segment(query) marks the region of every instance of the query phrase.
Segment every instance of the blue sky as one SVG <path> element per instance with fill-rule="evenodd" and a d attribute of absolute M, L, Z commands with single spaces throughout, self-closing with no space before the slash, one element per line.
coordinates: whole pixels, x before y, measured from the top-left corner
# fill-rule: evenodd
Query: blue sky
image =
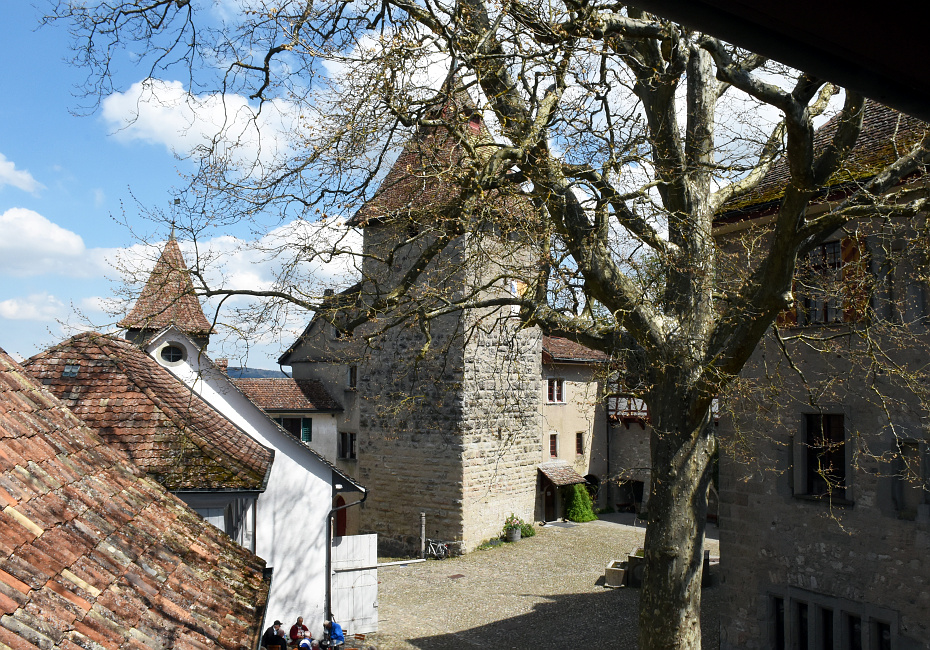
<path fill-rule="evenodd" d="M 176 160 L 171 147 L 182 148 L 198 136 L 178 127 L 181 112 L 149 114 L 130 129 L 118 129 L 135 102 L 130 94 L 108 98 L 102 109 L 89 116 L 73 114 L 85 101 L 74 94 L 84 72 L 67 64 L 69 37 L 62 25 L 38 28 L 40 14 L 25 0 L 0 1 L 0 22 L 3 26 L 0 53 L 5 63 L 0 74 L 4 91 L 0 104 L 0 347 L 17 357 L 28 357 L 74 333 L 69 327 L 111 329 L 113 318 L 99 307 L 115 294 L 120 276 L 110 265 L 117 254 L 129 252 L 150 257 L 137 238 L 158 244 L 168 235 L 164 227 L 140 218 L 141 207 L 168 210 L 186 163 Z M 293 333 L 307 318 L 302 314 L 290 331 L 251 347 L 248 362 L 253 367 L 274 367 L 277 354 L 293 340 Z M 249 259 L 236 258 L 243 268 L 231 270 L 256 282 L 271 277 L 259 263 L 248 269 Z M 126 92 L 141 79 L 141 72 L 126 64 L 119 87 Z M 235 350 L 210 347 L 212 356 L 236 356 Z M 118 222 L 125 217 L 133 230 Z"/>

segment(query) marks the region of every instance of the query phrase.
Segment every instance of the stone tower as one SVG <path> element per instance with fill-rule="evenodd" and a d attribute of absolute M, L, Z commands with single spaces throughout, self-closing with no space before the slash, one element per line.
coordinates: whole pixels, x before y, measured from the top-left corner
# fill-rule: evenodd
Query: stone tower
<path fill-rule="evenodd" d="M 346 393 L 347 422 L 355 421 L 358 431 L 357 477 L 371 493 L 360 515 L 360 529 L 378 533 L 383 546 L 417 546 L 420 512 L 425 512 L 427 537 L 456 542 L 466 552 L 500 533 L 505 518 L 512 513 L 533 521 L 540 450 L 541 336 L 538 330 L 521 328 L 510 306 L 485 306 L 441 313 L 450 300 L 476 302 L 508 294 L 530 267 L 522 241 L 533 213 L 524 196 L 493 193 L 480 199 L 468 193 L 464 138 L 479 142 L 488 135 L 472 103 L 461 92 L 441 109 L 445 121 L 457 120 L 458 128 L 422 127 L 406 145 L 372 199 L 349 222 L 363 231 L 362 281 L 336 299 L 354 307 L 318 315 L 299 341 L 281 360 L 293 366 L 295 376 L 324 378 L 334 361 L 356 367 L 354 394 Z M 349 336 L 338 332 L 343 320 L 364 310 L 370 321 Z M 391 292 L 407 281 L 415 266 L 421 271 L 402 294 Z"/>

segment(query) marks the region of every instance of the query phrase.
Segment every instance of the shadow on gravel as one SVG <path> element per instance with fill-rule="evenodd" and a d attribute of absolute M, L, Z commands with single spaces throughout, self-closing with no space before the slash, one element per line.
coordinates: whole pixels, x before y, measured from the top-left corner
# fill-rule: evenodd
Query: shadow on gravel
<path fill-rule="evenodd" d="M 532 613 L 455 633 L 408 639 L 411 645 L 422 650 L 461 650 L 466 648 L 509 649 L 519 650 L 557 648 L 577 648 L 587 650 L 637 650 L 639 589 L 619 588 L 593 594 L 563 595 L 553 597 L 551 601 L 537 606 Z M 717 622 L 714 618 L 710 623 L 713 629 L 703 629 L 702 646 L 706 649 L 719 647 Z M 716 597 L 717 588 L 704 589 L 702 598 L 705 602 Z"/>

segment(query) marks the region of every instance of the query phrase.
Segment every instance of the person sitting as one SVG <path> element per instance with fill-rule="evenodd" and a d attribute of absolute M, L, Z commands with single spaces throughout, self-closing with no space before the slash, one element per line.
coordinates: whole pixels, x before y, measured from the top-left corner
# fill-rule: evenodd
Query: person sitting
<path fill-rule="evenodd" d="M 312 639 L 308 636 L 300 640 L 297 646 L 299 650 L 317 650 L 320 646 L 318 641 Z"/>
<path fill-rule="evenodd" d="M 330 647 L 336 647 L 345 643 L 345 638 L 344 633 L 340 625 L 334 621 L 324 621 L 323 625 L 324 629 L 324 640 L 328 641 L 327 646 Z"/>
<path fill-rule="evenodd" d="M 287 643 L 285 638 L 281 629 L 281 621 L 275 620 L 273 625 L 266 630 L 262 637 L 261 645 L 271 650 L 273 648 L 279 648 L 282 650 L 287 650 Z"/>
<path fill-rule="evenodd" d="M 311 636 L 308 627 L 303 624 L 303 617 L 299 616 L 295 624 L 290 628 L 289 635 L 291 641 L 294 645 L 298 645 L 301 640 L 305 638 L 311 638 Z"/>

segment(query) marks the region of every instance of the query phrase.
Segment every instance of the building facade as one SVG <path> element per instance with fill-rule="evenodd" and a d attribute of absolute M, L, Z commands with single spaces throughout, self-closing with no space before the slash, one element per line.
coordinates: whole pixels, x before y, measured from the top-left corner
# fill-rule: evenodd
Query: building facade
<path fill-rule="evenodd" d="M 930 354 L 925 258 L 915 243 L 913 224 L 864 219 L 839 230 L 802 259 L 795 275 L 794 306 L 779 318 L 777 329 L 764 339 L 745 368 L 720 423 L 720 552 L 726 611 L 721 631 L 721 648 L 909 649 L 930 647 L 930 501 L 928 495 L 926 369 Z M 926 125 L 869 102 L 859 143 L 851 155 L 844 182 L 860 182 L 922 136 Z M 716 225 L 719 240 L 736 242 L 741 233 L 760 228 L 778 204 L 764 181 L 758 197 Z M 842 182 L 809 211 L 812 218 L 845 192 Z M 831 136 L 830 123 L 817 134 L 821 144 Z M 924 181 L 914 178 L 911 189 L 920 190 Z"/>

